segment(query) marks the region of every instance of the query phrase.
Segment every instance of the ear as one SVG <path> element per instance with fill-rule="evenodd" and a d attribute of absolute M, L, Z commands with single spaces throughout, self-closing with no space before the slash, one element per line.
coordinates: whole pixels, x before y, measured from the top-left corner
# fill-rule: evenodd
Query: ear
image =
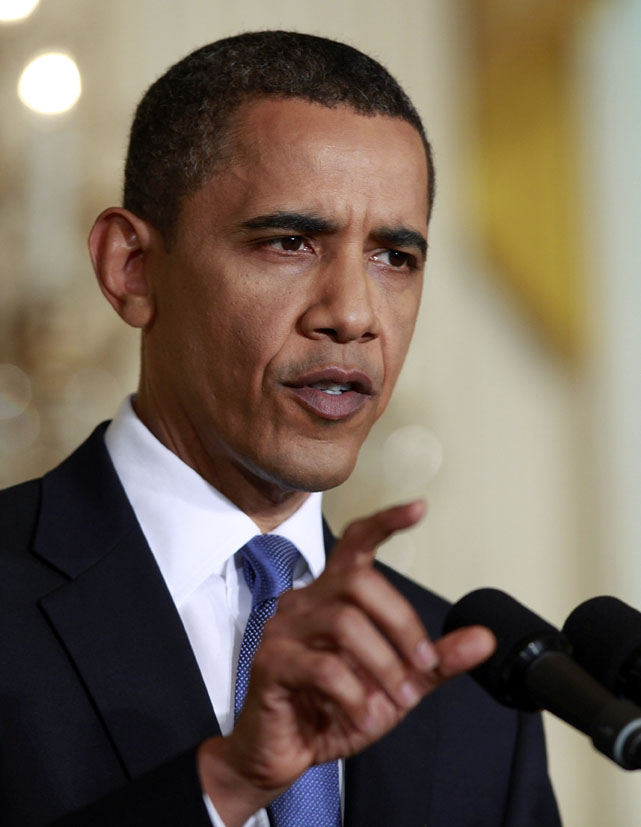
<path fill-rule="evenodd" d="M 134 327 L 145 328 L 153 321 L 155 309 L 149 277 L 146 255 L 156 231 L 146 222 L 124 208 L 112 207 L 102 212 L 95 221 L 88 240 L 90 255 L 99 285 L 106 298 L 125 322 Z"/>

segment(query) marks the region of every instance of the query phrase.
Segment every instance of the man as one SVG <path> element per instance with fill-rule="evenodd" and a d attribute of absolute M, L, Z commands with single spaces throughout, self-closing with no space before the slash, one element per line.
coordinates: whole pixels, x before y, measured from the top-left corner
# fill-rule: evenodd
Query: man
<path fill-rule="evenodd" d="M 350 526 L 324 563 L 333 541 L 322 525 L 318 494 L 348 478 L 369 428 L 385 409 L 409 345 L 419 305 L 434 179 L 430 147 L 412 104 L 383 67 L 347 46 L 305 35 L 270 32 L 245 34 L 204 47 L 179 63 L 151 87 L 137 110 L 127 159 L 124 205 L 103 211 L 90 234 L 90 253 L 102 291 L 125 322 L 142 330 L 140 387 L 106 431 L 101 427 L 60 469 L 2 495 L 4 583 L 9 587 L 3 643 L 8 668 L 3 691 L 3 813 L 8 824 L 102 824 L 287 825 L 545 825 L 559 822 L 546 774 L 540 720 L 500 709 L 465 679 L 431 691 L 489 656 L 495 643 L 487 630 L 472 627 L 432 641 L 439 634 L 445 603 L 372 561 L 377 544 L 423 516 L 421 502 L 388 509 Z M 277 598 L 257 599 L 255 587 L 280 574 L 282 558 L 267 572 L 272 534 L 289 556 L 289 590 L 258 638 Z"/>

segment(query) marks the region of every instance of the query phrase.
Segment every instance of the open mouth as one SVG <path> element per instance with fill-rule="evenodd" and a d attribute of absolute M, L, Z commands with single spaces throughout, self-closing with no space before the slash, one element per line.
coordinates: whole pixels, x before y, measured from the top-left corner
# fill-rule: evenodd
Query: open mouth
<path fill-rule="evenodd" d="M 372 381 L 367 375 L 358 371 L 347 371 L 336 368 L 328 368 L 296 378 L 286 385 L 305 408 L 324 419 L 339 420 L 350 417 L 362 408 L 374 396 Z"/>
<path fill-rule="evenodd" d="M 324 382 L 320 381 L 309 386 L 320 390 L 329 395 L 340 395 L 351 390 L 355 390 L 354 384 L 350 382 L 342 384 L 339 384 L 331 382 Z"/>

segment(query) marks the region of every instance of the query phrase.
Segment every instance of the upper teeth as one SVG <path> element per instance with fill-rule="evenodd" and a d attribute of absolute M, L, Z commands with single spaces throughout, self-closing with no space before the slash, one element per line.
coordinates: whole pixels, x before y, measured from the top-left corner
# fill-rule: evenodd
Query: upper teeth
<path fill-rule="evenodd" d="M 337 395 L 347 391 L 351 389 L 351 383 L 339 384 L 327 381 L 322 381 L 313 384 L 312 386 L 327 393 Z"/>

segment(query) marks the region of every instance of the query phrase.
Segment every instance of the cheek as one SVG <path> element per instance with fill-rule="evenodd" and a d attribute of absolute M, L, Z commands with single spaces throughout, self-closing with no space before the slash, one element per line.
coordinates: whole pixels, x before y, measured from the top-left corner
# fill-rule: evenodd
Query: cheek
<path fill-rule="evenodd" d="M 383 357 L 385 373 L 385 386 L 381 402 L 383 408 L 387 405 L 403 365 L 413 335 L 418 309 L 418 301 L 406 303 L 401 312 L 397 305 L 388 316 L 384 326 L 383 343 Z"/>
<path fill-rule="evenodd" d="M 229 362 L 245 370 L 268 365 L 289 344 L 291 337 L 295 335 L 302 299 L 291 280 L 269 278 L 263 273 L 254 273 L 247 275 L 240 275 L 232 284 L 226 283 L 217 292 L 214 301 L 220 310 L 212 314 L 211 337 L 215 345 L 217 341 L 223 342 Z"/>
<path fill-rule="evenodd" d="M 414 289 L 406 292 L 401 301 L 393 302 L 388 305 L 386 322 L 384 326 L 385 334 L 385 346 L 391 363 L 400 363 L 398 367 L 400 369 L 413 335 L 419 309 L 421 293 L 419 289 Z"/>
<path fill-rule="evenodd" d="M 243 396 L 257 400 L 271 363 L 277 359 L 289 341 L 289 326 L 283 325 L 283 319 L 274 311 L 265 314 L 264 307 L 254 305 L 244 308 L 236 308 L 234 312 L 227 313 L 217 320 L 210 333 L 211 355 L 218 376 L 227 394 L 236 397 Z"/>

